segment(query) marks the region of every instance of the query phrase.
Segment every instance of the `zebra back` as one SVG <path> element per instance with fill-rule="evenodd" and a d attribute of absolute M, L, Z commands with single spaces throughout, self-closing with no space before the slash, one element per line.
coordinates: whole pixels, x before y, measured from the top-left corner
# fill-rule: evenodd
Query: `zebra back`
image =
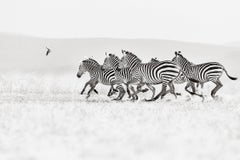
<path fill-rule="evenodd" d="M 161 61 L 157 63 L 156 63 L 154 59 L 154 62 L 146 63 L 141 63 L 141 61 L 137 56 L 130 52 L 131 53 L 127 52 L 129 53 L 125 53 L 125 55 L 122 60 L 122 63 L 124 63 L 129 66 L 132 67 L 132 75 L 134 79 L 138 79 L 138 81 L 144 81 L 144 83 L 155 84 L 164 83 L 164 85 L 168 84 L 168 83 L 173 81 L 179 74 L 180 69 L 176 64 L 171 61 Z"/>
<path fill-rule="evenodd" d="M 218 82 L 223 72 L 225 71 L 225 72 L 230 79 L 235 80 L 237 79 L 234 77 L 229 76 L 224 67 L 224 66 L 217 62 L 209 62 L 195 65 L 188 61 L 182 54 L 175 52 L 175 57 L 173 58 L 173 62 L 180 66 L 184 73 L 190 81 L 195 82 L 204 83 L 209 81 Z"/>
<path fill-rule="evenodd" d="M 101 69 L 101 65 L 95 60 L 91 58 L 88 59 L 83 61 L 83 63 L 87 69 L 88 73 L 89 72 L 91 79 L 97 80 L 101 83 L 106 85 L 110 85 L 112 82 L 116 80 L 115 73 L 113 69 L 109 69 L 103 70 Z"/>

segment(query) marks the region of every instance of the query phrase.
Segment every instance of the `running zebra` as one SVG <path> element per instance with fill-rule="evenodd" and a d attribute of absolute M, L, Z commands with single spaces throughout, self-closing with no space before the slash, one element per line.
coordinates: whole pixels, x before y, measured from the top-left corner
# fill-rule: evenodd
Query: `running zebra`
<path fill-rule="evenodd" d="M 90 76 L 90 79 L 85 85 L 82 92 L 80 93 L 83 93 L 88 84 L 92 88 L 88 91 L 87 98 L 91 97 L 90 96 L 90 94 L 94 89 L 95 87 L 99 82 L 105 85 L 111 85 L 111 88 L 109 92 L 113 90 L 114 90 L 114 85 L 117 84 L 117 89 L 119 92 L 119 96 L 114 100 L 116 100 L 120 99 L 123 95 L 125 91 L 121 85 L 121 84 L 117 82 L 115 75 L 114 70 L 110 69 L 106 70 L 101 70 L 101 65 L 96 61 L 90 58 L 86 60 L 83 60 L 79 67 L 79 69 L 77 75 L 78 78 L 82 78 L 81 77 L 85 72 L 89 72 Z"/>
<path fill-rule="evenodd" d="M 80 94 L 83 94 L 84 93 L 87 86 L 90 85 L 91 88 L 92 83 L 90 82 L 94 80 L 92 78 L 91 80 L 91 76 L 89 81 L 85 83 L 84 87 L 81 92 Z M 92 64 L 98 66 L 99 66 L 99 63 L 95 60 L 91 58 L 87 59 L 90 61 L 91 61 Z M 98 93 L 98 92 L 94 87 L 94 90 L 93 90 L 97 95 Z M 79 78 L 80 78 L 80 77 L 79 76 Z"/>
<path fill-rule="evenodd" d="M 184 56 L 180 54 L 181 52 L 179 51 L 177 52 L 175 52 L 175 57 L 171 60 L 175 63 L 180 67 L 187 78 L 188 79 L 192 82 L 197 83 L 205 83 L 210 81 L 217 85 L 216 86 L 211 92 L 211 95 L 214 99 L 217 98 L 216 93 L 223 85 L 220 80 L 220 78 L 222 75 L 223 71 L 225 72 L 228 77 L 232 80 L 237 80 L 237 78 L 233 77 L 230 76 L 227 72 L 224 66 L 217 62 L 212 62 L 204 63 L 196 65 L 192 65 L 192 63 L 187 60 Z M 197 94 L 193 92 L 192 94 Z"/>
<path fill-rule="evenodd" d="M 179 76 L 173 81 L 175 85 L 176 84 L 182 84 L 186 82 L 187 82 L 187 84 L 185 88 L 186 89 L 190 87 L 192 88 L 192 92 L 190 92 L 191 95 L 193 91 L 194 93 L 195 91 L 195 84 L 191 82 L 188 79 L 184 74 L 183 72 L 180 72 Z M 154 63 L 155 61 L 156 63 L 160 62 L 156 57 L 154 58 L 152 58 L 150 62 Z M 199 85 L 200 85 L 202 89 L 204 84 L 199 82 L 196 86 L 199 87 Z M 177 95 L 181 95 L 181 93 L 176 93 Z M 191 65 L 194 65 L 192 62 Z M 197 94 L 198 95 L 201 97 L 201 95 Z M 188 90 L 185 91 L 189 92 Z"/>
<path fill-rule="evenodd" d="M 123 68 L 120 69 L 119 66 L 120 60 L 117 55 L 111 54 L 107 54 L 109 55 L 105 58 L 104 63 L 102 66 L 103 69 L 113 69 L 115 72 L 115 77 L 122 83 L 126 85 L 128 96 L 128 98 L 131 98 L 131 94 L 129 89 L 129 85 L 130 83 L 137 82 L 137 80 L 134 80 L 132 76 L 131 71 L 129 67 Z M 145 92 L 149 90 L 147 89 L 143 89 L 145 90 L 141 90 L 141 92 Z"/>
<path fill-rule="evenodd" d="M 112 87 L 110 87 L 110 89 L 107 95 L 107 96 L 111 96 L 117 92 L 119 91 L 117 90 Z M 87 59 L 90 61 L 91 61 L 92 64 L 98 66 L 98 67 L 102 67 L 97 61 L 91 58 Z M 81 93 L 82 94 L 83 94 L 88 84 L 89 86 L 89 83 L 87 82 L 84 87 Z M 98 94 L 98 92 L 95 88 L 94 91 L 94 92 Z M 104 73 L 107 74 L 108 74 L 108 72 Z M 92 79 L 88 80 L 91 81 L 91 80 Z M 108 71 L 107 69 L 106 71 Z"/>
<path fill-rule="evenodd" d="M 159 98 L 160 97 L 162 98 L 169 92 L 175 95 L 176 98 L 175 90 L 173 84 L 173 80 L 177 78 L 180 72 L 180 67 L 171 61 L 164 61 L 156 63 L 142 63 L 142 62 L 137 56 L 132 53 L 127 51 L 123 51 L 124 55 L 121 60 L 121 67 L 130 67 L 132 74 L 133 78 L 137 79 L 138 81 L 138 88 L 146 84 L 151 87 L 153 87 L 151 85 L 161 84 L 162 82 L 162 90 L 155 98 L 154 96 L 155 92 L 156 91 L 151 88 L 150 89 L 153 93 L 152 98 L 145 101 L 153 101 Z M 137 97 L 138 89 L 136 92 L 132 86 L 131 89 L 134 93 L 135 97 Z M 166 91 L 167 85 L 169 85 L 170 89 L 170 91 Z"/>

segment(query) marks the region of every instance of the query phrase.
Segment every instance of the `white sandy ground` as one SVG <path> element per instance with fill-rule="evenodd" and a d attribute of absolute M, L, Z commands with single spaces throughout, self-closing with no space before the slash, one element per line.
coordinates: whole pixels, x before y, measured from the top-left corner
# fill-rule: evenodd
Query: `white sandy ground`
<path fill-rule="evenodd" d="M 219 93 L 220 97 L 220 101 L 214 101 L 208 96 L 203 104 L 197 96 L 188 101 L 187 93 L 177 99 L 170 95 L 163 100 L 157 100 L 156 102 L 148 103 L 141 100 L 134 103 L 125 98 L 122 102 L 116 102 L 105 96 L 109 88 L 101 85 L 96 88 L 99 90 L 99 95 L 93 94 L 88 100 L 84 99 L 86 95 L 79 95 L 80 90 L 85 82 L 88 78 L 87 74 L 80 80 L 74 76 L 66 74 L 55 76 L 51 75 L 17 74 L 1 76 L 0 111 L 0 160 L 68 160 L 91 159 L 102 160 L 115 159 L 124 160 L 128 159 L 149 160 L 154 159 L 175 160 L 236 160 L 240 159 L 240 99 L 239 82 L 228 81 Z M 208 94 L 212 85 L 207 83 L 203 92 Z M 144 94 L 140 94 L 140 99 L 150 97 L 149 93 Z M 182 92 L 182 86 L 177 86 L 177 90 Z M 157 87 L 158 91 L 162 87 Z"/>

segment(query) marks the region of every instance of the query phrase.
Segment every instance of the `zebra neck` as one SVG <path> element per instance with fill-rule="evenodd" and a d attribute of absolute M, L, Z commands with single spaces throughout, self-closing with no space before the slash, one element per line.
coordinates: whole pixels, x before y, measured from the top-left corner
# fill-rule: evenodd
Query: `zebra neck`
<path fill-rule="evenodd" d="M 98 72 L 99 72 L 100 69 L 101 71 L 100 67 L 92 66 L 85 66 L 87 72 L 88 71 L 91 75 L 91 73 Z"/>
<path fill-rule="evenodd" d="M 187 61 L 185 61 L 185 62 L 180 64 L 180 66 L 182 69 L 182 70 L 186 71 L 190 66 L 191 68 L 191 63 Z"/>
<path fill-rule="evenodd" d="M 139 62 L 134 62 L 136 63 L 132 63 L 130 67 L 129 67 L 131 71 L 132 71 L 138 68 L 138 65 L 139 67 L 141 63 Z"/>

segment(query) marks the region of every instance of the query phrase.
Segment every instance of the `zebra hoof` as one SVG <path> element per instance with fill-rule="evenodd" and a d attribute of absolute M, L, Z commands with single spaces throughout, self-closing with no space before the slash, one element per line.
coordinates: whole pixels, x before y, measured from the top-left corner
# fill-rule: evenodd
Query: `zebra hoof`
<path fill-rule="evenodd" d="M 136 96 L 132 96 L 131 102 L 132 101 L 136 101 L 138 98 Z"/>
<path fill-rule="evenodd" d="M 147 102 L 154 101 L 153 97 L 152 99 L 143 99 Z"/>
<path fill-rule="evenodd" d="M 150 99 L 145 99 L 146 102 L 152 102 L 157 100 L 154 98 Z"/>
<path fill-rule="evenodd" d="M 96 89 L 92 90 L 97 94 L 98 94 L 98 91 Z"/>
<path fill-rule="evenodd" d="M 142 92 L 143 93 L 148 91 L 150 89 L 145 88 L 147 89 L 143 89 Z"/>
<path fill-rule="evenodd" d="M 180 93 L 176 93 L 177 96 L 182 96 L 182 94 Z"/>
<path fill-rule="evenodd" d="M 136 100 L 138 100 L 138 96 L 136 94 L 135 99 Z"/>

